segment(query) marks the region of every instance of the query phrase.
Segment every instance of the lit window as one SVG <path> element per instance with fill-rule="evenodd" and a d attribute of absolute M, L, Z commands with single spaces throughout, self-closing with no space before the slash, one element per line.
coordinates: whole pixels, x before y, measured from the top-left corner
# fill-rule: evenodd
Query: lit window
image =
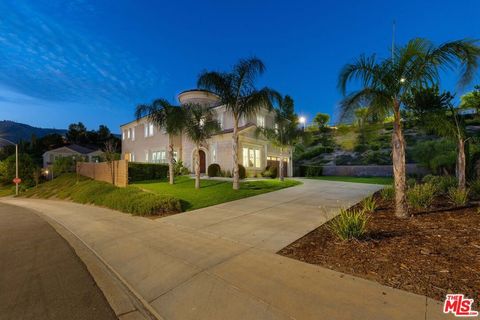
<path fill-rule="evenodd" d="M 219 114 L 217 118 L 218 124 L 219 122 L 220 129 L 224 130 L 223 129 L 223 114 Z"/>
<path fill-rule="evenodd" d="M 147 150 L 145 153 L 145 162 L 148 162 L 149 160 L 149 153 Z"/>
<path fill-rule="evenodd" d="M 216 148 L 213 148 L 212 151 L 211 156 L 212 154 L 212 163 L 216 163 Z"/>
<path fill-rule="evenodd" d="M 144 126 L 144 137 L 148 137 L 149 136 L 148 131 L 148 123 L 145 123 Z"/>
<path fill-rule="evenodd" d="M 178 161 L 178 155 L 177 151 L 174 151 L 173 153 L 173 157 L 175 161 Z"/>
<path fill-rule="evenodd" d="M 131 153 L 131 161 L 134 162 L 135 162 L 135 154 L 133 153 Z"/>
<path fill-rule="evenodd" d="M 260 127 L 265 127 L 265 117 L 262 115 L 257 115 L 257 126 Z"/>
<path fill-rule="evenodd" d="M 129 128 L 127 132 L 127 139 L 130 139 L 131 137 L 131 129 Z"/>
<path fill-rule="evenodd" d="M 256 168 L 260 168 L 261 166 L 261 154 L 259 149 L 245 148 L 243 148 L 243 164 L 245 167 Z"/>
<path fill-rule="evenodd" d="M 125 140 L 126 133 L 124 129 L 122 132 L 122 140 Z"/>
<path fill-rule="evenodd" d="M 278 132 L 278 130 L 279 128 L 277 123 L 274 124 L 274 129 L 277 134 Z"/>
<path fill-rule="evenodd" d="M 154 128 L 153 123 L 149 123 L 148 130 L 149 136 L 153 136 L 154 132 Z"/>
<path fill-rule="evenodd" d="M 132 130 L 132 141 L 135 141 L 135 126 Z"/>

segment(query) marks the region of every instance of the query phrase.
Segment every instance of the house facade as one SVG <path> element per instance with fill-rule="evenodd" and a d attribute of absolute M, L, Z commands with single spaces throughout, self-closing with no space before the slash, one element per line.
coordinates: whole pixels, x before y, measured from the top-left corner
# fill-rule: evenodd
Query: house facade
<path fill-rule="evenodd" d="M 200 149 L 200 171 L 205 174 L 209 165 L 215 163 L 219 164 L 222 170 L 232 172 L 233 167 L 232 150 L 233 116 L 226 110 L 224 105 L 220 105 L 218 96 L 210 92 L 202 90 L 188 90 L 179 94 L 178 98 L 181 104 L 198 103 L 213 109 L 221 128 L 219 132 L 211 137 Z M 266 138 L 257 137 L 255 133 L 257 126 L 274 128 L 274 114 L 266 109 L 261 109 L 255 117 L 239 120 L 239 142 L 238 153 L 239 163 L 245 167 L 249 177 L 259 176 L 268 165 L 277 165 L 280 158 L 280 150 L 274 146 Z M 169 137 L 164 131 L 151 123 L 144 117 L 121 126 L 122 140 L 122 158 L 133 162 L 156 163 L 168 163 L 168 151 Z M 174 136 L 174 156 L 177 161 L 181 160 L 185 166 L 193 173 L 194 167 L 195 145 L 184 135 Z M 284 150 L 283 154 L 285 163 L 284 167 L 286 176 L 291 176 L 293 171 L 291 150 Z"/>
<path fill-rule="evenodd" d="M 54 164 L 55 160 L 59 158 L 66 157 L 70 157 L 75 158 L 80 161 L 94 162 L 99 159 L 103 156 L 103 152 L 100 150 L 94 150 L 81 146 L 74 144 L 69 145 L 47 151 L 43 155 L 43 167 L 46 168 Z"/>

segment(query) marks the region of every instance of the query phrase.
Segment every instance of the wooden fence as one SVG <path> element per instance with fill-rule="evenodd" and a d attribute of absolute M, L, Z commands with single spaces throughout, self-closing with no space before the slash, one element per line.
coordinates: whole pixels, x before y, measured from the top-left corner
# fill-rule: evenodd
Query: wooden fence
<path fill-rule="evenodd" d="M 127 160 L 116 160 L 118 161 L 108 162 L 93 163 L 89 162 L 78 162 L 76 169 L 78 174 L 91 178 L 95 180 L 107 182 L 115 185 L 121 187 L 126 187 L 128 184 L 128 164 Z"/>

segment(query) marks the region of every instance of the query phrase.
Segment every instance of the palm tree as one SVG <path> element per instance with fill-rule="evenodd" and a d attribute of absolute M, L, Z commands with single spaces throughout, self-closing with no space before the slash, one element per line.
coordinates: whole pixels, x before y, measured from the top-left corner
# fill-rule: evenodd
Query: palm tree
<path fill-rule="evenodd" d="M 195 187 L 196 189 L 200 188 L 200 148 L 211 136 L 213 134 L 220 130 L 220 125 L 214 118 L 214 113 L 208 107 L 197 104 L 184 105 L 186 117 L 185 135 L 195 144 Z"/>
<path fill-rule="evenodd" d="M 439 93 L 438 85 L 430 88 L 421 88 L 412 92 L 412 96 L 406 104 L 407 109 L 411 111 L 416 120 L 426 129 L 442 137 L 456 141 L 457 145 L 456 175 L 458 180 L 459 189 L 466 190 L 466 163 L 465 146 L 468 139 L 467 137 L 466 124 L 463 118 L 459 114 L 460 109 L 453 106 L 452 101 L 454 97 L 448 92 Z"/>
<path fill-rule="evenodd" d="M 402 117 L 400 111 L 406 100 L 410 96 L 413 89 L 431 86 L 438 84 L 440 71 L 461 69 L 460 86 L 468 84 L 474 77 L 478 64 L 480 50 L 475 41 L 467 40 L 462 40 L 445 43 L 439 46 L 434 46 L 429 40 L 417 38 L 409 41 L 405 46 L 393 49 L 392 58 L 379 60 L 374 55 L 367 57 L 362 55 L 353 63 L 345 65 L 340 74 L 338 86 L 345 96 L 347 92 L 347 84 L 352 81 L 359 80 L 361 88 L 348 94 L 340 104 L 343 116 L 359 105 L 359 101 L 367 101 L 374 112 L 380 115 L 394 114 L 394 130 L 392 136 L 392 156 L 395 190 L 395 212 L 398 217 L 407 217 L 406 190 L 405 142 L 402 130 Z"/>
<path fill-rule="evenodd" d="M 169 165 L 169 183 L 174 184 L 174 142 L 174 137 L 181 134 L 185 126 L 185 118 L 184 109 L 170 104 L 166 99 L 156 99 L 150 104 L 142 104 L 137 106 L 135 114 L 137 119 L 147 116 L 148 121 L 152 122 L 157 128 L 163 128 L 168 135 L 169 139 L 168 161 Z"/>
<path fill-rule="evenodd" d="M 256 78 L 264 72 L 265 67 L 262 61 L 256 58 L 240 59 L 230 72 L 204 72 L 200 75 L 197 83 L 198 87 L 212 91 L 220 97 L 221 102 L 233 116 L 232 152 L 233 162 L 233 189 L 238 190 L 239 186 L 238 151 L 239 129 L 239 122 L 241 118 L 247 118 L 257 113 L 260 108 L 265 107 L 271 109 L 272 90 L 265 88 L 257 90 L 254 85 Z"/>

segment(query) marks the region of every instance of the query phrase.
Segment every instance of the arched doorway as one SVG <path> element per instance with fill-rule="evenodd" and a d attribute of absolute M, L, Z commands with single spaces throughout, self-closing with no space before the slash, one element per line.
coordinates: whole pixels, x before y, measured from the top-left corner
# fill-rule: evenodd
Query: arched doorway
<path fill-rule="evenodd" d="M 200 169 L 200 173 L 206 173 L 206 155 L 204 151 L 202 150 L 199 151 Z"/>

